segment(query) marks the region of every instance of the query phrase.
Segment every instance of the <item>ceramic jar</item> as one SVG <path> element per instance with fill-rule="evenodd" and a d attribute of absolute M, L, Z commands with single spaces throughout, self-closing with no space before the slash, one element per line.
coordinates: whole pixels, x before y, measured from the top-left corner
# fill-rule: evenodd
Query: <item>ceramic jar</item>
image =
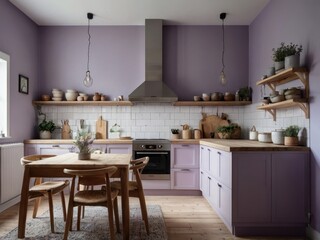
<path fill-rule="evenodd" d="M 284 143 L 284 130 L 282 129 L 276 129 L 276 130 L 271 132 L 271 138 L 273 143 L 277 145 L 283 145 Z"/>
<path fill-rule="evenodd" d="M 257 132 L 255 126 L 253 126 L 250 131 L 249 134 L 249 140 L 257 141 L 258 139 L 258 130 Z"/>
<path fill-rule="evenodd" d="M 271 134 L 270 132 L 262 132 L 264 133 L 259 133 L 258 136 L 258 141 L 261 142 L 268 143 L 272 143 Z"/>

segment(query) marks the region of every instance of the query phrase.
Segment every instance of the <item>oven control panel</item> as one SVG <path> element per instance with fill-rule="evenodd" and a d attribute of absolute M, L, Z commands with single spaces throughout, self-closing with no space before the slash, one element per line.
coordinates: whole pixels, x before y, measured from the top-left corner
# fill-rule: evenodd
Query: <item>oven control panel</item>
<path fill-rule="evenodd" d="M 135 141 L 137 142 L 133 142 L 133 150 L 138 150 L 157 151 L 162 150 L 166 151 L 170 151 L 171 146 L 169 141 L 167 142 L 139 142 Z"/>

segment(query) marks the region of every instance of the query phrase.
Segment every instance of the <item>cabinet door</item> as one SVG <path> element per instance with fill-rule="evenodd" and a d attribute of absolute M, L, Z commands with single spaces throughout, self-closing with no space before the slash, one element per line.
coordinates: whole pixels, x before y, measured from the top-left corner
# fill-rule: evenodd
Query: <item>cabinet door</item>
<path fill-rule="evenodd" d="M 200 146 L 200 168 L 204 171 L 208 172 L 209 174 L 210 168 L 210 151 L 211 151 L 208 147 L 204 146 Z"/>
<path fill-rule="evenodd" d="M 202 171 L 200 171 L 200 175 L 201 187 L 202 195 L 208 200 L 209 200 L 210 192 L 210 181 L 211 179 L 206 172 Z"/>
<path fill-rule="evenodd" d="M 232 177 L 232 202 L 233 206 L 232 215 L 233 223 L 249 222 L 260 223 L 264 223 L 271 222 L 271 154 L 267 152 L 251 152 L 249 153 L 234 153 L 232 161 L 233 174 Z"/>
<path fill-rule="evenodd" d="M 272 220 L 276 223 L 307 223 L 307 215 L 309 211 L 309 157 L 308 153 L 286 152 L 272 153 Z"/>
<path fill-rule="evenodd" d="M 120 154 L 132 154 L 132 145 L 126 144 L 110 144 L 112 145 L 107 145 L 107 153 Z"/>
<path fill-rule="evenodd" d="M 183 145 L 175 145 L 177 144 L 171 146 L 171 168 L 182 168 L 186 169 L 199 168 L 199 149 L 198 145 L 192 145 L 186 144 L 188 145 L 181 144 Z"/>
<path fill-rule="evenodd" d="M 171 184 L 171 188 L 174 189 L 196 190 L 199 190 L 199 170 L 197 169 L 172 169 L 171 172 L 171 179 L 172 177 Z"/>
<path fill-rule="evenodd" d="M 37 145 L 35 144 L 24 144 L 24 156 L 31 155 L 36 155 L 37 153 Z"/>
<path fill-rule="evenodd" d="M 231 153 L 211 148 L 209 154 L 211 167 L 210 172 L 212 175 L 214 177 L 220 182 L 231 188 Z"/>
<path fill-rule="evenodd" d="M 37 149 L 38 154 L 42 154 L 40 155 L 47 154 L 58 155 L 71 152 L 72 151 L 76 148 L 75 147 L 74 145 L 60 144 L 47 145 L 43 144 L 39 144 L 38 147 L 38 151 Z"/>

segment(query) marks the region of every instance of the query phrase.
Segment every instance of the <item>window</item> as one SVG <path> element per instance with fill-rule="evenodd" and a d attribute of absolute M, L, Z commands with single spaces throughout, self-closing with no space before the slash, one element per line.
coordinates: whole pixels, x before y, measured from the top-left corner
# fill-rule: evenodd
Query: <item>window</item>
<path fill-rule="evenodd" d="M 10 56 L 0 51 L 0 114 L 0 138 L 4 136 L 9 136 L 9 94 L 10 90 L 9 86 L 10 60 Z"/>

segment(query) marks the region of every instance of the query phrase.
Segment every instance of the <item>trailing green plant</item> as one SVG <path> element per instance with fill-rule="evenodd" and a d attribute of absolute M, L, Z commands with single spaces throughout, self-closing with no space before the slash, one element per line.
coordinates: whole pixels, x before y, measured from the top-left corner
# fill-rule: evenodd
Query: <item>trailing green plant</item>
<path fill-rule="evenodd" d="M 179 129 L 171 129 L 171 133 L 174 134 L 179 134 Z"/>
<path fill-rule="evenodd" d="M 284 136 L 289 137 L 297 137 L 300 129 L 297 125 L 292 125 L 290 126 L 285 129 Z"/>
<path fill-rule="evenodd" d="M 52 133 L 55 129 L 55 125 L 52 120 L 47 121 L 45 118 L 38 126 L 39 131 L 48 131 Z"/>
<path fill-rule="evenodd" d="M 286 56 L 286 47 L 284 42 L 281 42 L 280 47 L 276 48 L 272 48 L 273 53 L 272 57 L 273 61 L 278 62 L 284 61 L 284 60 Z"/>

